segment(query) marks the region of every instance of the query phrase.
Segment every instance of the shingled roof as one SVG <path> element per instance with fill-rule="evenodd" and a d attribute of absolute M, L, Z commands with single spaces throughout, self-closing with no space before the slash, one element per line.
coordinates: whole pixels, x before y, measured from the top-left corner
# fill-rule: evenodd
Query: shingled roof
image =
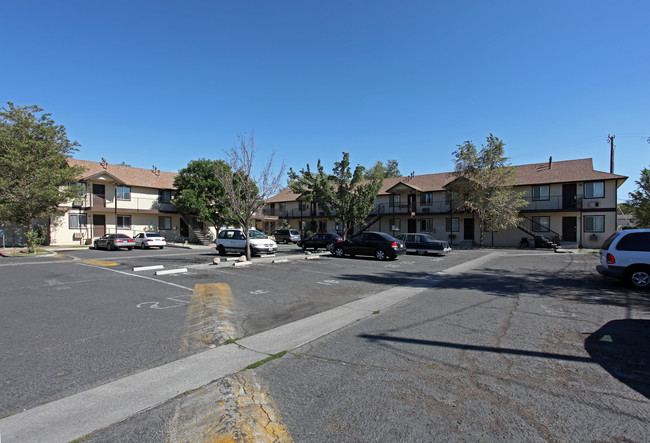
<path fill-rule="evenodd" d="M 591 158 L 584 159 L 539 163 L 514 166 L 516 170 L 517 183 L 521 186 L 526 185 L 563 183 L 603 180 L 617 180 L 621 184 L 626 180 L 626 176 L 593 170 L 593 163 Z M 388 195 L 390 190 L 401 183 L 411 188 L 425 192 L 443 191 L 445 186 L 456 178 L 451 172 L 390 178 L 384 180 L 378 195 Z M 273 203 L 293 201 L 297 200 L 299 196 L 287 188 L 268 200 L 267 203 Z"/>
<path fill-rule="evenodd" d="M 174 179 L 177 174 L 169 172 L 159 171 L 151 169 L 144 169 L 112 164 L 73 159 L 68 159 L 69 166 L 83 166 L 85 169 L 81 179 L 86 180 L 96 176 L 107 175 L 111 177 L 125 185 L 137 187 L 160 189 L 174 189 Z"/>

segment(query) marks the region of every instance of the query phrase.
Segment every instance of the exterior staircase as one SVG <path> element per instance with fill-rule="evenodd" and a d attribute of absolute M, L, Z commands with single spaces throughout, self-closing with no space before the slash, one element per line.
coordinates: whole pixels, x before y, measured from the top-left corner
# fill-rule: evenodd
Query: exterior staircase
<path fill-rule="evenodd" d="M 533 244 L 535 248 L 540 248 L 559 249 L 560 245 L 552 240 L 547 238 L 543 235 L 538 232 L 533 231 L 526 226 L 522 223 L 519 223 L 517 227 L 520 230 L 533 237 Z M 559 235 L 552 231 L 548 231 L 554 234 L 559 240 Z M 522 243 L 524 243 L 524 239 L 522 239 Z M 525 218 L 526 219 L 532 221 L 532 220 Z M 527 238 L 526 243 L 527 245 Z"/>
<path fill-rule="evenodd" d="M 355 235 L 367 230 L 371 226 L 382 218 L 384 211 L 383 206 L 379 205 L 369 213 L 368 218 L 365 225 L 360 229 L 352 234 Z"/>
<path fill-rule="evenodd" d="M 183 214 L 179 214 L 183 219 L 196 238 L 199 244 L 206 246 L 211 244 L 214 240 L 212 234 L 204 228 L 203 224 L 197 222 L 194 217 Z"/>

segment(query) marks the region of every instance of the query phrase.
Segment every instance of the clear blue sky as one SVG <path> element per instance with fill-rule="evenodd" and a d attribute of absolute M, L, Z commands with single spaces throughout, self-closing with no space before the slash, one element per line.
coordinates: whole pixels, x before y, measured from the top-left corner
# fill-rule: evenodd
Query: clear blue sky
<path fill-rule="evenodd" d="M 350 152 L 352 162 L 371 167 L 377 160 L 397 159 L 403 175 L 452 171 L 452 153 L 458 144 L 471 139 L 479 148 L 490 132 L 506 141 L 506 153 L 513 165 L 591 157 L 597 170 L 609 171 L 608 133 L 616 136 L 615 172 L 630 177 L 618 193 L 621 201 L 635 188 L 641 169 L 650 166 L 650 3 L 646 1 L 407 1 L 170 1 L 2 0 L 0 10 L 1 55 L 0 104 L 39 105 L 68 129 L 68 137 L 82 144 L 74 158 L 115 163 L 124 161 L 133 166 L 175 171 L 197 158 L 222 158 L 240 133 L 254 132 L 260 166 L 274 149 L 277 160 L 297 170 L 320 159 L 329 171 L 343 151 Z"/>

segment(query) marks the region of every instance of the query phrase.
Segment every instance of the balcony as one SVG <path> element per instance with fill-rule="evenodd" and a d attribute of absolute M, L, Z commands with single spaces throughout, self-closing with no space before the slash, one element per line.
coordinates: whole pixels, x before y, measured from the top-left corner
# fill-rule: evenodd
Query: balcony
<path fill-rule="evenodd" d="M 96 211 L 103 211 L 110 212 L 115 211 L 117 202 L 117 210 L 127 212 L 172 213 L 178 213 L 172 202 L 160 202 L 158 197 L 133 197 L 129 200 L 115 200 L 112 196 L 108 197 L 102 194 L 86 194 L 85 196 L 75 199 L 71 202 L 71 207 L 76 208 Z"/>

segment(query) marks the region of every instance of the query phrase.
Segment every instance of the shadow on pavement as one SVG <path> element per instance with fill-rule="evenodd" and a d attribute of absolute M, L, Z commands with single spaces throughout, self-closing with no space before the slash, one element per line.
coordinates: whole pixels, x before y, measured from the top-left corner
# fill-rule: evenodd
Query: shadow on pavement
<path fill-rule="evenodd" d="M 585 349 L 594 361 L 599 364 L 614 377 L 631 388 L 650 399 L 650 320 L 643 320 L 625 319 L 623 320 L 614 320 L 609 322 L 588 337 L 585 343 Z"/>

